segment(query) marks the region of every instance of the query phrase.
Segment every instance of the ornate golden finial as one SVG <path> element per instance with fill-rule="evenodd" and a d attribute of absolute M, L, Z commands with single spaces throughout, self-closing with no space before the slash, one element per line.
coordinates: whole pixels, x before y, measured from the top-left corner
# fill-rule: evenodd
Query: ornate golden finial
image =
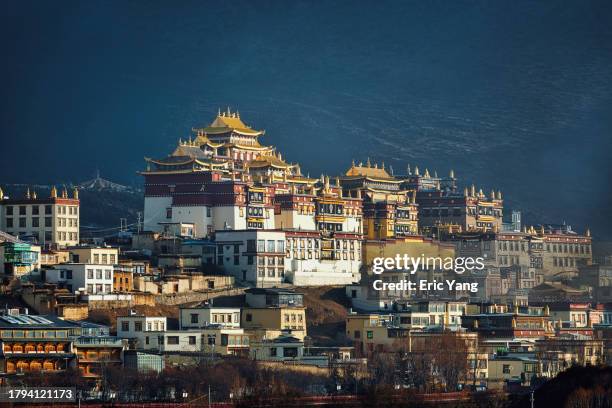
<path fill-rule="evenodd" d="M 64 186 L 62 190 L 62 198 L 68 198 L 68 193 L 66 187 Z"/>
<path fill-rule="evenodd" d="M 497 198 L 498 200 L 502 200 L 502 194 L 500 190 L 498 190 L 497 194 Z"/>
<path fill-rule="evenodd" d="M 450 178 L 453 179 L 455 178 L 454 170 L 452 169 L 451 168 L 449 175 Z"/>
<path fill-rule="evenodd" d="M 472 184 L 471 188 L 471 192 L 470 196 L 475 197 L 476 195 L 476 188 L 474 184 Z"/>
<path fill-rule="evenodd" d="M 330 181 L 329 176 L 325 176 L 325 180 L 324 185 L 325 191 L 327 194 L 330 190 Z"/>
<path fill-rule="evenodd" d="M 418 166 L 415 166 L 414 173 L 417 177 L 418 176 L 420 175 Z"/>
<path fill-rule="evenodd" d="M 0 186 L 0 199 L 1 201 L 4 197 L 4 194 L 2 189 Z"/>
<path fill-rule="evenodd" d="M 230 108 L 228 105 L 227 110 L 226 116 L 229 117 L 230 117 L 231 111 L 230 112 Z"/>
<path fill-rule="evenodd" d="M 412 190 L 412 204 L 416 204 L 416 198 L 417 192 L 416 190 Z"/>
<path fill-rule="evenodd" d="M 239 111 L 236 111 L 236 116 L 239 120 L 240 119 L 240 115 Z"/>
<path fill-rule="evenodd" d="M 496 197 L 495 192 L 492 188 L 490 195 L 491 199 L 491 200 L 495 200 Z"/>
<path fill-rule="evenodd" d="M 429 178 L 430 176 L 430 174 L 427 167 L 425 170 L 425 172 L 424 177 Z"/>
<path fill-rule="evenodd" d="M 218 115 L 216 116 L 221 117 L 221 111 L 219 107 L 218 110 Z"/>
<path fill-rule="evenodd" d="M 407 164 L 407 175 L 412 175 L 412 173 L 410 165 L 411 164 Z"/>
<path fill-rule="evenodd" d="M 389 168 L 389 172 L 391 176 L 394 176 L 394 171 L 393 166 L 390 165 Z"/>
<path fill-rule="evenodd" d="M 437 170 L 434 170 L 434 178 L 438 178 Z"/>
<path fill-rule="evenodd" d="M 385 170 L 385 165 L 384 160 L 381 165 L 382 170 Z"/>
<path fill-rule="evenodd" d="M 468 189 L 466 186 L 464 189 L 464 196 L 467 197 L 468 195 Z"/>
<path fill-rule="evenodd" d="M 29 187 L 28 186 L 26 193 L 26 199 L 29 199 L 27 200 L 31 199 L 31 195 Z"/>
<path fill-rule="evenodd" d="M 360 161 L 358 167 L 363 167 L 363 163 L 364 162 Z"/>
<path fill-rule="evenodd" d="M 37 194 L 34 190 L 32 193 L 32 199 L 35 200 L 37 199 Z"/>
<path fill-rule="evenodd" d="M 51 199 L 52 198 L 57 198 L 57 190 L 55 186 L 52 186 L 50 194 Z"/>
<path fill-rule="evenodd" d="M 542 237 L 543 236 L 545 235 L 545 229 L 544 225 L 541 225 L 540 233 Z"/>
<path fill-rule="evenodd" d="M 374 165 L 374 169 L 375 167 L 377 170 L 378 166 L 378 163 L 375 163 Z"/>
<path fill-rule="evenodd" d="M 182 138 L 179 138 L 179 145 L 181 145 L 182 147 L 183 143 Z"/>
<path fill-rule="evenodd" d="M 587 227 L 585 234 L 585 236 L 590 237 L 591 237 L 591 233 L 590 228 Z"/>
<path fill-rule="evenodd" d="M 480 188 L 479 191 L 479 197 L 484 197 L 484 194 L 482 188 Z"/>
<path fill-rule="evenodd" d="M 371 164 L 369 156 L 367 159 L 367 164 L 366 164 L 368 168 L 371 168 Z"/>
<path fill-rule="evenodd" d="M 73 197 L 76 201 L 77 200 L 79 199 L 79 192 L 78 187 L 74 187 L 73 192 Z"/>
<path fill-rule="evenodd" d="M 354 168 L 355 166 L 355 160 L 353 159 L 351 164 L 351 168 Z"/>
<path fill-rule="evenodd" d="M 336 187 L 340 187 L 340 178 L 337 176 L 335 180 L 336 182 Z"/>

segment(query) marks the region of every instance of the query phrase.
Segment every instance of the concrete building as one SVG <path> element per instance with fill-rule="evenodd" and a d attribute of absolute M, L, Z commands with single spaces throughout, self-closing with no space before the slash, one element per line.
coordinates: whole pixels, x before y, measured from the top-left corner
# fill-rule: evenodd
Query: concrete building
<path fill-rule="evenodd" d="M 135 314 L 129 314 L 131 315 L 117 317 L 117 336 L 121 338 L 132 339 L 130 348 L 137 349 L 145 349 L 146 343 L 144 338 L 154 332 L 158 333 L 166 331 L 167 327 L 167 317 L 147 316 Z"/>
<path fill-rule="evenodd" d="M 23 199 L 10 199 L 4 196 L 0 188 L 0 229 L 18 237 L 30 237 L 44 247 L 54 246 L 64 247 L 79 244 L 80 213 L 78 191 L 74 191 L 72 199 L 68 197 L 68 192 L 64 189 L 59 197 L 56 187 L 52 187 L 50 197 L 46 198 L 38 198 L 35 192 L 28 192 Z"/>
<path fill-rule="evenodd" d="M 270 361 L 300 361 L 304 356 L 304 341 L 294 336 L 284 334 L 272 339 L 264 339 L 251 343 L 250 352 L 250 357 L 255 360 Z"/>
<path fill-rule="evenodd" d="M 264 338 L 270 339 L 277 337 L 283 333 L 290 333 L 302 341 L 307 334 L 305 307 L 303 305 L 303 295 L 290 290 L 271 288 L 267 289 L 253 288 L 246 290 L 247 306 L 242 309 L 241 320 L 241 325 L 254 341 Z"/>
<path fill-rule="evenodd" d="M 79 263 L 103 265 L 113 265 L 118 264 L 119 254 L 119 249 L 110 247 L 84 246 L 75 246 L 66 248 L 70 254 L 70 262 L 75 263 Z"/>
<path fill-rule="evenodd" d="M 240 308 L 235 308 L 215 307 L 209 303 L 205 303 L 200 305 L 192 307 L 181 307 L 179 313 L 179 325 L 181 329 L 198 329 L 207 327 L 211 325 L 217 325 L 223 327 L 229 327 L 240 328 L 240 316 L 241 312 Z"/>
<path fill-rule="evenodd" d="M 224 355 L 243 356 L 242 357 L 248 356 L 250 347 L 249 335 L 242 328 L 236 327 L 230 327 L 217 324 L 201 328 L 203 347 L 205 353 Z"/>
<path fill-rule="evenodd" d="M 259 287 L 266 287 L 278 285 L 284 281 L 285 273 L 285 232 L 274 230 L 238 230 L 234 231 L 217 231 L 216 236 L 216 241 L 218 245 L 217 254 L 217 265 L 237 279 L 254 284 Z"/>
<path fill-rule="evenodd" d="M 92 295 L 99 294 L 109 294 L 113 292 L 113 276 L 114 270 L 112 265 L 88 264 L 78 264 L 61 264 L 44 270 L 45 281 L 51 283 L 61 284 L 65 285 L 69 292 L 82 291 Z"/>

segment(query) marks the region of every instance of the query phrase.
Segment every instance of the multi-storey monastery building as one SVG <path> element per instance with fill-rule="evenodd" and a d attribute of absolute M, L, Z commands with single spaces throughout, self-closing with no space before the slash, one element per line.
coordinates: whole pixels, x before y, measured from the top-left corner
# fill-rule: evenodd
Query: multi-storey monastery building
<path fill-rule="evenodd" d="M 186 140 L 180 140 L 171 155 L 161 159 L 145 158 L 148 167 L 141 173 L 145 178 L 144 229 L 152 231 L 163 231 L 169 224 L 195 238 L 214 238 L 218 245 L 216 263 L 240 280 L 266 287 L 287 281 L 298 285 L 335 284 L 348 284 L 359 281 L 361 264 L 368 264 L 368 260 L 362 258 L 366 244 L 382 245 L 421 241 L 424 234 L 439 238 L 448 233 L 501 231 L 503 208 L 501 192 L 492 191 L 489 197 L 474 186 L 458 191 L 454 171 L 447 177 L 432 176 L 427 169 L 422 175 L 417 168 L 401 176 L 394 175 L 392 170 L 370 162 L 351 165 L 343 175 L 332 180 L 327 176 L 311 178 L 303 174 L 299 164 L 287 162 L 274 147 L 260 144 L 265 131 L 252 129 L 243 122 L 239 114 L 229 110 L 218 114 L 210 126 L 192 129 L 193 135 Z"/>

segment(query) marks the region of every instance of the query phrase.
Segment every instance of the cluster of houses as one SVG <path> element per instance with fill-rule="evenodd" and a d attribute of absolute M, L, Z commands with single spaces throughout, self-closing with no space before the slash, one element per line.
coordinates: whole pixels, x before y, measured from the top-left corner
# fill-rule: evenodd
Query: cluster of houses
<path fill-rule="evenodd" d="M 302 294 L 291 290 L 276 288 L 251 288 L 238 300 L 239 306 L 217 306 L 211 300 L 197 305 L 180 307 L 178 319 L 161 316 L 139 314 L 132 310 L 116 319 L 116 326 L 111 336 L 111 328 L 85 320 L 62 319 L 54 315 L 32 315 L 23 310 L 7 309 L 0 318 L 0 374 L 8 375 L 32 371 L 60 371 L 77 366 L 84 378 L 99 380 L 109 366 L 125 367 L 143 372 L 152 371 L 161 372 L 166 366 L 196 364 L 205 359 L 216 359 L 232 356 L 270 362 L 290 362 L 320 367 L 328 365 L 330 358 L 348 362 L 352 355 L 352 347 L 321 348 L 306 346 L 307 338 L 306 314 Z"/>
<path fill-rule="evenodd" d="M 85 240 L 80 237 L 80 192 L 52 188 L 48 198 L 29 190 L 22 198 L 8 198 L 0 188 L 0 273 L 2 292 L 19 297 L 37 315 L 6 311 L 0 319 L 1 373 L 10 374 L 28 370 L 60 370 L 77 365 L 85 376 L 98 377 L 102 366 L 110 364 L 160 372 L 164 366 L 232 355 L 267 361 L 279 361 L 322 366 L 334 359 L 359 365 L 373 353 L 396 352 L 398 347 L 408 353 L 425 352 L 428 344 L 451 334 L 465 342 L 472 383 L 492 385 L 516 382 L 526 386 L 533 377 L 552 376 L 570 364 L 595 364 L 610 360 L 612 325 L 612 258 L 594 259 L 590 230 L 580 234 L 567 225 L 522 226 L 520 212 L 513 211 L 511 222 L 504 222 L 502 192 L 459 186 L 453 170 L 446 177 L 408 166 L 402 175 L 381 163 L 352 163 L 343 175 L 312 178 L 302 173 L 300 165 L 286 162 L 276 148 L 259 143 L 265 132 L 248 127 L 237 112 L 219 112 L 209 127 L 193 129 L 193 137 L 180 141 L 168 157 L 146 160 L 143 222 L 126 235 Z M 321 349 L 309 344 L 303 295 L 289 288 L 341 285 L 352 303 L 341 348 Z M 390 281 L 458 279 L 452 271 L 423 267 L 411 275 L 404 270 L 388 270 L 381 276 L 372 275 L 373 259 L 399 256 L 484 259 L 483 268 L 462 273 L 460 281 L 476 285 L 477 290 L 414 291 L 373 290 L 372 280 Z M 118 317 L 115 330 L 88 322 L 90 310 L 180 304 L 179 319 L 133 314 Z M 234 306 L 214 303 L 220 295 L 243 295 L 245 301 Z"/>

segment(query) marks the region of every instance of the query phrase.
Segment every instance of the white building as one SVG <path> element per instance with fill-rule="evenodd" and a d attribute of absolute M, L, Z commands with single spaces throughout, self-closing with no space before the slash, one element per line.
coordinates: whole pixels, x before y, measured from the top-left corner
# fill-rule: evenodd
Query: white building
<path fill-rule="evenodd" d="M 217 252 L 217 265 L 222 267 L 237 279 L 254 284 L 259 287 L 274 286 L 284 281 L 285 273 L 285 232 L 276 230 L 226 230 L 216 232 Z"/>
<path fill-rule="evenodd" d="M 341 285 L 348 285 L 360 281 L 361 253 L 361 234 L 337 232 L 333 234 L 327 234 L 316 231 L 294 231 L 286 231 L 286 248 L 285 271 L 286 280 L 298 286 Z"/>
<path fill-rule="evenodd" d="M 192 307 L 181 307 L 180 309 L 179 320 L 180 328 L 184 330 L 187 329 L 197 329 L 206 327 L 210 325 L 218 325 L 222 327 L 240 327 L 240 308 L 232 308 L 214 307 L 211 305 L 203 305 Z"/>
<path fill-rule="evenodd" d="M 108 294 L 113 292 L 113 265 L 89 264 L 75 263 L 73 264 L 60 264 L 44 271 L 45 281 L 51 283 L 64 283 L 70 292 L 81 290 L 89 294 Z"/>
<path fill-rule="evenodd" d="M 145 349 L 146 343 L 146 337 L 149 336 L 149 342 L 151 342 L 152 333 L 158 333 L 154 336 L 158 336 L 160 332 L 166 331 L 167 327 L 167 317 L 151 316 L 147 316 L 135 314 L 129 314 L 131 315 L 117 317 L 117 336 L 121 338 L 131 339 L 135 339 L 135 345 L 137 349 Z"/>

